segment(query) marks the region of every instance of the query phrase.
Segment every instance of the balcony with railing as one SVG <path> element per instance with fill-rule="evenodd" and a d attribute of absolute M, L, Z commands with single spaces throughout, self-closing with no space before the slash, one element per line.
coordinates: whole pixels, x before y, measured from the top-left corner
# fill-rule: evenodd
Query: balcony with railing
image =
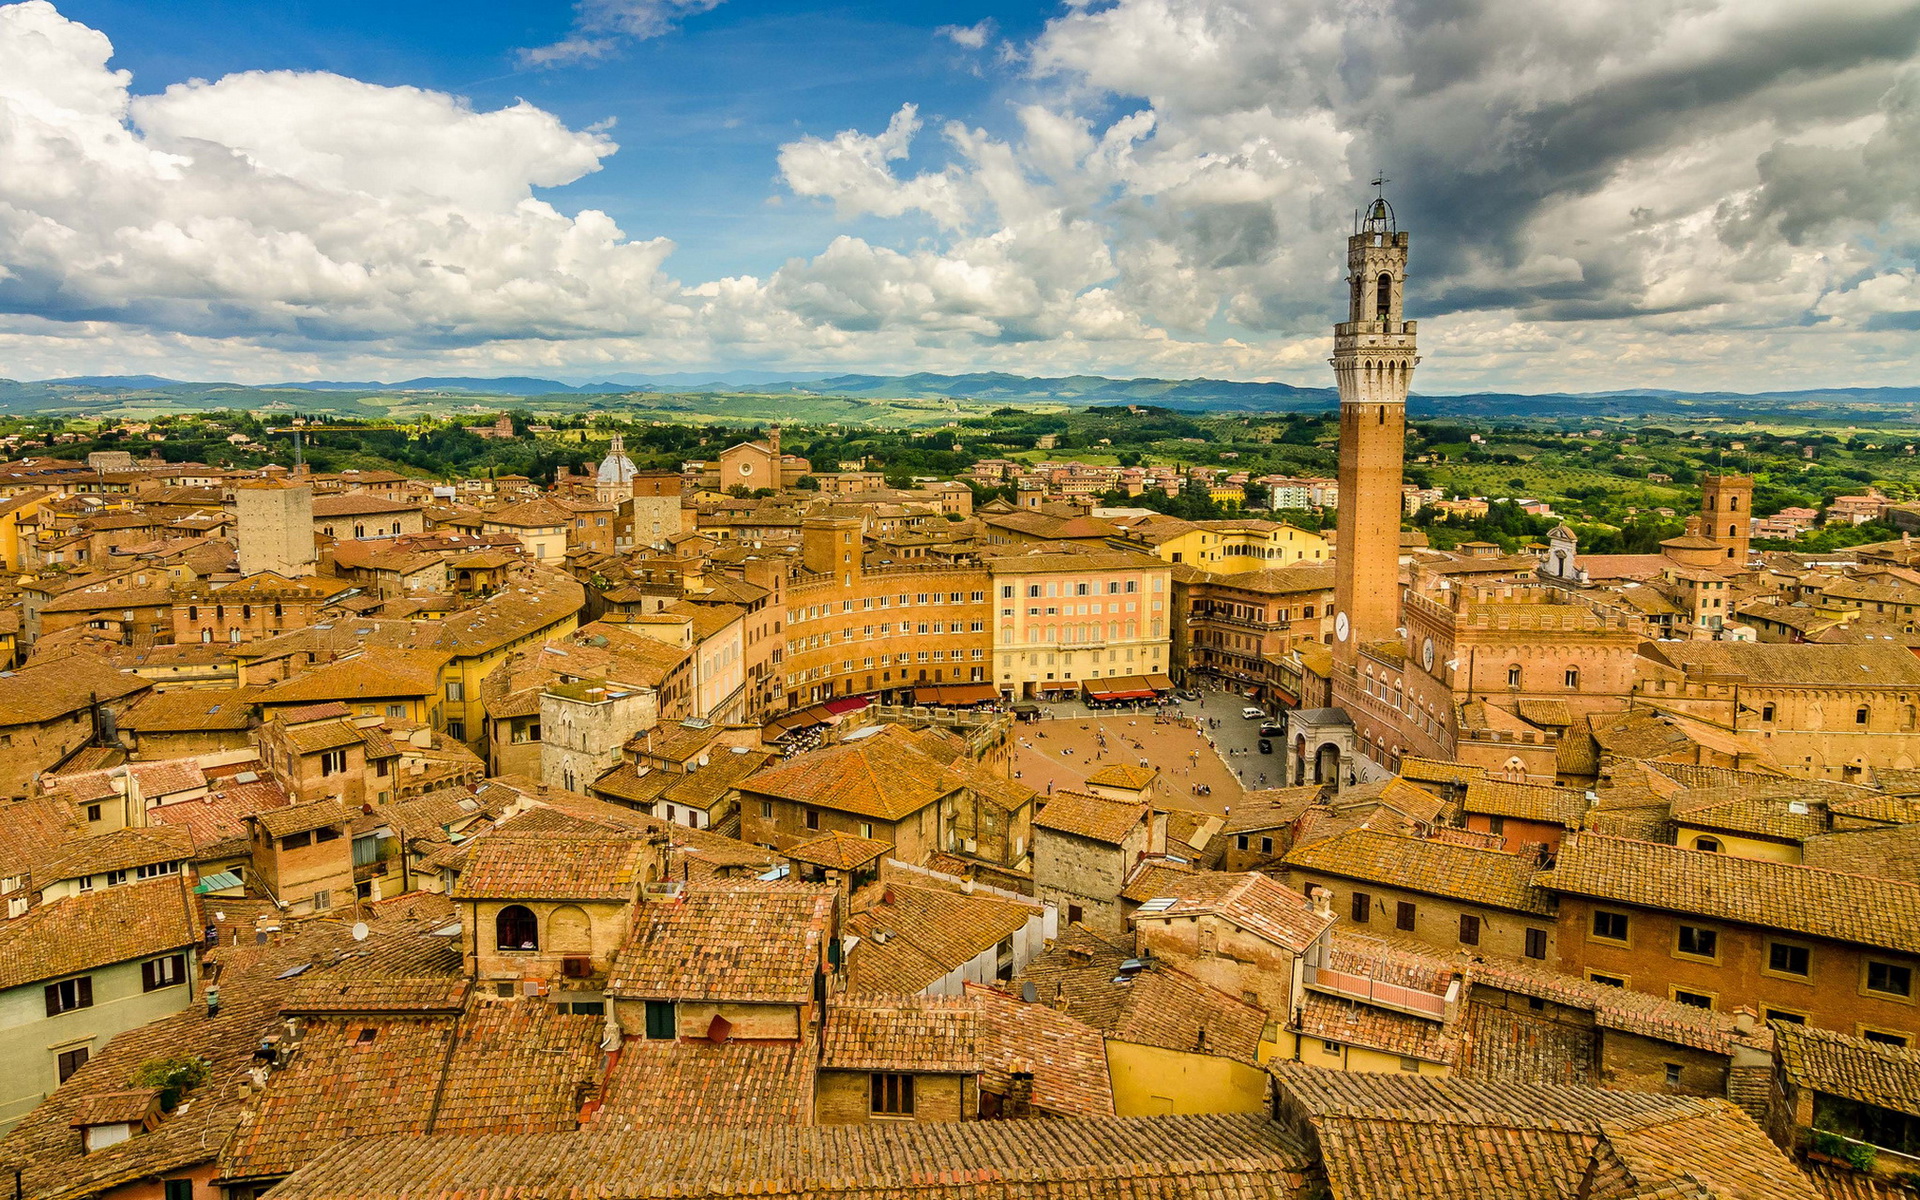
<path fill-rule="evenodd" d="M 1337 942 L 1320 942 L 1309 948 L 1302 960 L 1304 986 L 1315 991 L 1437 1021 L 1445 1021 L 1460 998 L 1460 980 L 1454 972 L 1433 961 L 1392 950 L 1385 943 L 1349 936 Z"/>

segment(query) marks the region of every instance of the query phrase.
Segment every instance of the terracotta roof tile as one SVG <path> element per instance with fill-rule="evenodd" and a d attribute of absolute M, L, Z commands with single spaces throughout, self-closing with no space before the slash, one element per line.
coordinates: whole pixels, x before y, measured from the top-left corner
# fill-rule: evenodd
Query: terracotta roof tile
<path fill-rule="evenodd" d="M 728 1001 L 748 1003 L 802 1004 L 812 999 L 815 976 L 824 964 L 834 902 L 832 893 L 822 889 L 792 887 L 787 889 L 694 887 L 666 900 L 646 902 L 635 914 L 633 932 L 617 956 L 606 990 L 616 997 Z"/>
<path fill-rule="evenodd" d="M 281 838 L 330 826 L 346 825 L 353 816 L 341 801 L 329 799 L 281 808 L 271 808 L 255 813 L 255 819 L 261 828 L 272 837 Z"/>
<path fill-rule="evenodd" d="M 982 894 L 969 895 L 943 888 L 911 885 L 893 879 L 878 891 L 892 900 L 873 903 L 848 917 L 844 934 L 859 939 L 847 955 L 848 986 L 857 991 L 901 993 L 919 992 L 1012 936 L 1043 912 L 1040 906 Z"/>
<path fill-rule="evenodd" d="M 975 1074 L 981 1070 L 979 1003 L 967 998 L 918 995 L 848 994 L 830 1000 L 824 1026 L 820 1066 L 824 1070 Z"/>
<path fill-rule="evenodd" d="M 1264 875 L 1252 873 L 1197 872 L 1185 877 L 1170 876 L 1164 881 L 1170 887 L 1134 913 L 1135 920 L 1216 915 L 1253 934 L 1299 954 L 1312 944 L 1335 919 L 1316 913 L 1307 897 Z"/>
<path fill-rule="evenodd" d="M 1920 1051 L 1909 1047 L 1896 1047 L 1833 1031 L 1784 1023 L 1774 1024 L 1779 1063 L 1787 1078 L 1804 1088 L 1920 1117 Z"/>
<path fill-rule="evenodd" d="M 808 1125 L 812 1119 L 816 1046 L 802 1041 L 772 1042 L 627 1039 L 603 1086 L 602 1100 L 586 1127 L 605 1132 L 660 1126 L 694 1127 Z"/>
<path fill-rule="evenodd" d="M 783 852 L 786 857 L 798 861 L 843 871 L 870 864 L 893 849 L 893 843 L 877 839 L 855 837 L 835 831 L 824 836 L 801 843 Z"/>
<path fill-rule="evenodd" d="M 1103 1117 L 1115 1114 L 1110 1072 L 1103 1035 L 1091 1027 L 1042 1003 L 1026 1003 L 1006 991 L 967 983 L 966 995 L 981 1004 L 980 1050 L 983 1062 L 982 1089 L 1006 1096 L 1011 1084 L 1011 1072 L 1022 1071 L 1032 1074 L 1032 1105 L 1041 1112 L 1060 1117 Z"/>
<path fill-rule="evenodd" d="M 1686 850 L 1677 847 L 1582 832 L 1569 835 L 1562 843 L 1554 868 L 1538 878 L 1544 889 L 1633 905 L 1772 927 L 1801 934 L 1920 954 L 1920 885 L 1780 863 Z"/>
<path fill-rule="evenodd" d="M 1532 883 L 1536 868 L 1532 858 L 1364 829 L 1353 829 L 1294 849 L 1285 860 L 1290 871 L 1328 874 L 1528 913 L 1551 915 L 1550 898 Z"/>
<path fill-rule="evenodd" d="M 1033 819 L 1033 827 L 1114 845 L 1120 844 L 1148 818 L 1147 806 L 1138 802 L 1114 800 L 1075 791 L 1059 791 L 1049 798 Z"/>
<path fill-rule="evenodd" d="M 33 907 L 22 916 L 0 924 L 0 990 L 55 979 L 106 966 L 192 947 L 201 937 L 200 923 L 180 875 L 75 894 Z"/>
<path fill-rule="evenodd" d="M 740 784 L 743 791 L 894 822 L 919 811 L 966 785 L 963 778 L 929 755 L 917 735 L 903 726 L 887 725 L 871 735 L 814 750 L 750 776 Z"/>
<path fill-rule="evenodd" d="M 918 1200 L 951 1200 L 988 1194 L 1046 1200 L 1122 1195 L 1132 1200 L 1165 1200 L 1202 1195 L 1222 1200 L 1293 1194 L 1305 1184 L 1306 1155 L 1299 1142 L 1262 1114 L 1135 1119 L 969 1122 L 803 1128 L 704 1128 L 664 1138 L 656 1131 L 483 1138 L 367 1139 L 344 1145 L 279 1186 L 279 1200 L 370 1200 L 404 1190 L 414 1200 L 574 1200 L 585 1178 L 602 1194 L 637 1200 L 671 1196 L 756 1196 L 768 1200 L 840 1197 L 874 1200 L 911 1194 Z"/>
<path fill-rule="evenodd" d="M 576 900 L 581 901 L 629 902 L 637 895 L 643 844 L 631 836 L 587 835 L 531 838 L 514 834 L 512 822 L 476 842 L 467 858 L 452 892 L 456 899 Z"/>

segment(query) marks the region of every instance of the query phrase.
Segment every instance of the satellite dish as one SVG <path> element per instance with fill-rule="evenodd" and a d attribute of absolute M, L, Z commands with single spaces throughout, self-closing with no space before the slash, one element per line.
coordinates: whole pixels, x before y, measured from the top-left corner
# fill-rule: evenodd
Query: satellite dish
<path fill-rule="evenodd" d="M 353 939 L 357 942 L 366 940 L 369 934 L 369 928 L 365 922 L 356 922 L 352 927 L 351 932 Z"/>

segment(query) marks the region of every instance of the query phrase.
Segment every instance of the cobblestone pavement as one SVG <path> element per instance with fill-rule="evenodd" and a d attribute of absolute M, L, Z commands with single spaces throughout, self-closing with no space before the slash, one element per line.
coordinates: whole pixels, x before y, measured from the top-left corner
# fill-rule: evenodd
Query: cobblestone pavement
<path fill-rule="evenodd" d="M 1050 788 L 1079 788 L 1088 775 L 1113 764 L 1138 765 L 1144 760 L 1162 772 L 1165 798 L 1206 812 L 1224 812 L 1241 797 L 1242 790 L 1281 784 L 1281 741 L 1274 739 L 1274 754 L 1257 753 L 1259 722 L 1239 715 L 1245 701 L 1230 693 L 1207 691 L 1200 702 L 1167 706 L 1161 719 L 1152 705 L 1139 712 L 1090 711 L 1080 702 L 1045 705 L 1041 721 L 1015 724 L 1016 750 L 1013 765 L 1022 781 L 1045 795 Z M 1196 794 L 1195 787 L 1211 788 L 1211 795 Z"/>

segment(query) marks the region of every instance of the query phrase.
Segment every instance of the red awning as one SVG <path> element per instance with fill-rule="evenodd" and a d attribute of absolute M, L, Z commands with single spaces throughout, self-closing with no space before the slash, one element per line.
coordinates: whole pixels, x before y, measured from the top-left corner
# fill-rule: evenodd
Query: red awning
<path fill-rule="evenodd" d="M 823 706 L 830 714 L 837 715 L 858 710 L 868 706 L 871 702 L 870 698 L 865 696 L 834 698 L 824 702 Z"/>

